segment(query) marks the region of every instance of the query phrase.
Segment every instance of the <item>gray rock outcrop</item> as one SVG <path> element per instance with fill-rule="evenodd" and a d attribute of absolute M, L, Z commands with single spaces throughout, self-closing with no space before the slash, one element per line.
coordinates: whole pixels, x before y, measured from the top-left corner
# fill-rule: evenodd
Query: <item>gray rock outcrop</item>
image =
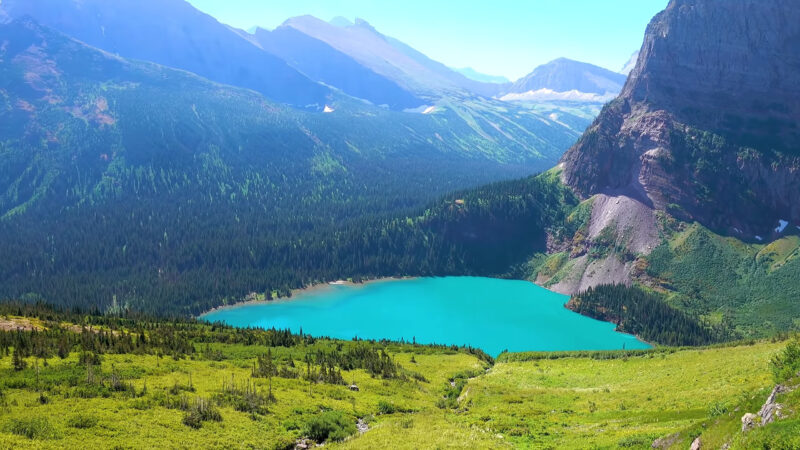
<path fill-rule="evenodd" d="M 742 433 L 754 428 L 767 425 L 773 422 L 781 417 L 782 404 L 777 403 L 776 399 L 777 395 L 790 392 L 792 389 L 780 384 L 775 386 L 771 393 L 757 414 L 747 413 L 742 418 Z"/>

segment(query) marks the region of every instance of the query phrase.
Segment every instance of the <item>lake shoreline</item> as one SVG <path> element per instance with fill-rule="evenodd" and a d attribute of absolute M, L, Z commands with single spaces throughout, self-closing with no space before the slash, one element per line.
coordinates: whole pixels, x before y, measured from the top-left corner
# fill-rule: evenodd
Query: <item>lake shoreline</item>
<path fill-rule="evenodd" d="M 316 283 L 303 288 L 291 289 L 291 297 L 285 297 L 269 300 L 251 300 L 239 302 L 232 304 L 218 306 L 206 311 L 195 317 L 197 319 L 202 320 L 204 316 L 218 312 L 247 306 L 279 303 L 295 301 L 296 297 L 333 288 L 337 286 L 362 287 L 373 284 L 396 281 L 411 280 L 416 279 L 420 277 L 387 277 L 371 279 L 358 283 L 346 280 L 340 280 L 329 282 Z"/>
<path fill-rule="evenodd" d="M 303 289 L 292 290 L 292 297 L 272 301 L 258 300 L 223 306 L 199 317 L 209 322 L 220 321 L 235 327 L 253 327 L 301 330 L 311 335 L 347 340 L 354 339 L 400 341 L 409 339 L 420 344 L 449 344 L 479 348 L 492 356 L 504 352 L 545 351 L 549 352 L 630 350 L 654 347 L 635 335 L 622 332 L 612 323 L 579 314 L 565 307 L 569 297 L 550 291 L 527 280 L 510 280 L 479 277 L 392 277 L 369 280 L 365 284 L 342 281 L 315 284 Z"/>

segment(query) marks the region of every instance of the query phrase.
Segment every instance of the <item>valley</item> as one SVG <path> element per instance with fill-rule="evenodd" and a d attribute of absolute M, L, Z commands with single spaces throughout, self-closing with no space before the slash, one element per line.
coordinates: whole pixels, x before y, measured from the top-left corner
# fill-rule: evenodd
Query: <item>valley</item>
<path fill-rule="evenodd" d="M 481 6 L 433 14 L 443 3 L 429 4 L 411 25 L 385 15 L 387 4 L 374 11 L 377 19 L 320 19 L 292 5 L 273 27 L 228 24 L 184 0 L 3 0 L 0 4 L 0 448 L 21 448 L 527 448 L 800 449 L 800 148 L 800 3 L 783 0 L 664 0 L 650 22 L 634 18 L 645 0 L 624 7 L 551 3 L 519 8 L 492 23 L 501 3 L 470 19 Z M 616 53 L 621 61 L 642 41 L 620 73 L 572 58 L 593 47 L 597 64 Z M 520 61 L 537 62 L 511 79 L 490 70 Z M 558 34 L 539 41 L 542 16 L 559 23 Z M 636 41 L 595 46 L 636 27 Z M 483 65 L 454 64 L 465 49 Z M 507 28 L 519 34 L 501 45 L 494 38 Z M 443 58 L 441 63 L 414 47 L 422 42 Z M 561 14 L 537 14 L 558 4 Z M 432 16 L 437 26 L 420 28 Z"/>

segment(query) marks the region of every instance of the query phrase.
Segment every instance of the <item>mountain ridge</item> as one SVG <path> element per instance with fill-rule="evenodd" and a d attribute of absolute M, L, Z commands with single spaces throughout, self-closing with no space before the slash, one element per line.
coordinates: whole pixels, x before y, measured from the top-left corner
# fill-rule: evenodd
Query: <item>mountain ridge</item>
<path fill-rule="evenodd" d="M 188 3 L 181 0 L 120 0 L 111 7 L 103 0 L 67 0 L 56 2 L 45 0 L 5 0 L 1 6 L 11 18 L 30 16 L 45 25 L 63 32 L 93 46 L 124 57 L 149 61 L 192 72 L 214 81 L 255 90 L 274 100 L 302 107 L 322 109 L 330 92 L 328 88 L 314 82 L 290 67 L 281 59 L 263 51 L 212 17 L 197 10 Z"/>
<path fill-rule="evenodd" d="M 625 76 L 594 65 L 564 58 L 559 58 L 539 66 L 526 76 L 513 83 L 506 93 L 513 94 L 518 94 L 545 89 L 549 89 L 556 92 L 568 92 L 573 90 L 585 93 L 601 95 L 616 94 L 620 92 L 625 81 Z"/>

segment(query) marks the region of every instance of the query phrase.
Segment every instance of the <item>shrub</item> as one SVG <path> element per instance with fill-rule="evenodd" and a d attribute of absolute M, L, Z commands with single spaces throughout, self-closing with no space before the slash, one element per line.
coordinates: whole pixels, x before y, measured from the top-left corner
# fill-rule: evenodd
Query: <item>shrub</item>
<path fill-rule="evenodd" d="M 72 428 L 81 429 L 87 429 L 95 427 L 99 421 L 96 417 L 82 414 L 79 414 L 72 417 L 67 421 L 67 425 Z"/>
<path fill-rule="evenodd" d="M 378 404 L 378 410 L 380 414 L 392 414 L 396 412 L 397 412 L 397 410 L 396 406 L 391 403 L 381 400 Z"/>
<path fill-rule="evenodd" d="M 336 411 L 326 411 L 315 416 L 308 420 L 304 429 L 304 435 L 313 440 L 319 443 L 325 442 L 326 440 L 335 441 L 341 441 L 356 432 L 355 422 L 351 418 L 340 412 Z"/>
<path fill-rule="evenodd" d="M 800 340 L 796 339 L 788 344 L 785 349 L 771 359 L 771 367 L 776 383 L 782 383 L 796 376 L 800 373 Z"/>
<path fill-rule="evenodd" d="M 9 423 L 8 430 L 13 434 L 25 437 L 32 440 L 39 439 L 57 439 L 61 438 L 61 435 L 55 427 L 45 418 L 36 418 L 34 419 L 14 419 Z"/>
<path fill-rule="evenodd" d="M 222 417 L 218 409 L 217 409 L 208 401 L 199 397 L 196 402 L 189 406 L 183 419 L 184 424 L 193 428 L 198 429 L 202 427 L 203 422 L 210 421 L 222 422 Z"/>

